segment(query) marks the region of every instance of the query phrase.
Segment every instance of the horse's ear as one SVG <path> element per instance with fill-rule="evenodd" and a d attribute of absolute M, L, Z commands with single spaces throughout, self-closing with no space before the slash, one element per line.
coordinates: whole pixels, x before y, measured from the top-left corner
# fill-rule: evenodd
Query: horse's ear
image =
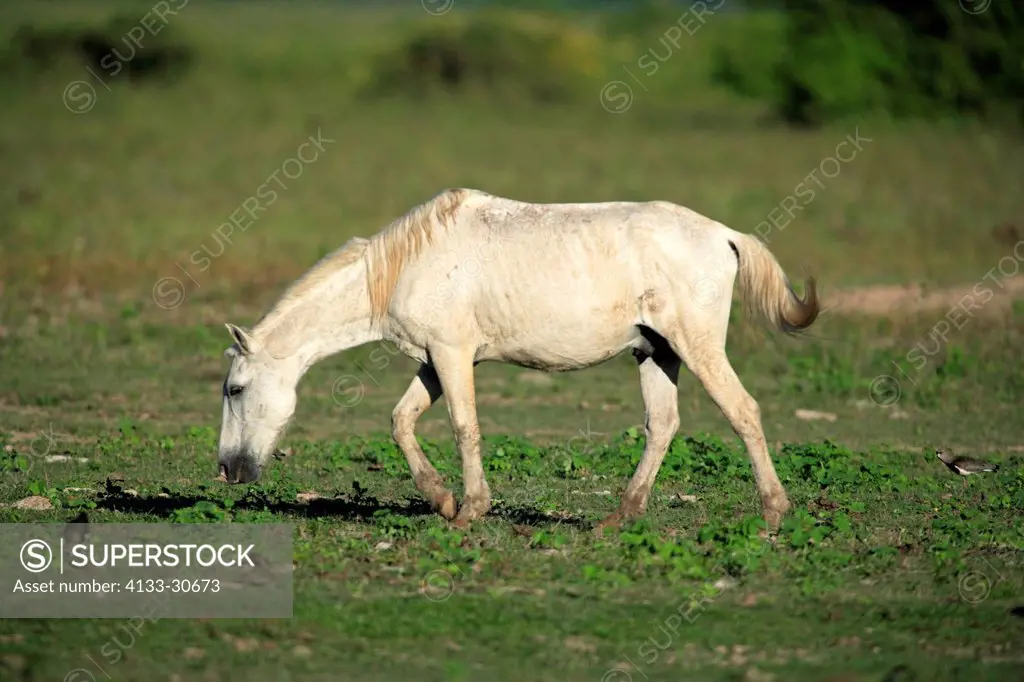
<path fill-rule="evenodd" d="M 250 355 L 255 351 L 256 347 L 255 343 L 249 335 L 249 334 L 239 327 L 230 323 L 225 324 L 240 352 L 244 355 Z"/>

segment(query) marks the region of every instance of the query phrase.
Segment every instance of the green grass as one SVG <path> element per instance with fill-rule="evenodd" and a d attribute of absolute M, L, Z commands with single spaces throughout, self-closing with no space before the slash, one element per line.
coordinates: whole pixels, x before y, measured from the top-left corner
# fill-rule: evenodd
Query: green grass
<path fill-rule="evenodd" d="M 866 681 L 902 664 L 928 680 L 953 680 L 952 669 L 972 679 L 1010 680 L 1022 661 L 1018 643 L 1024 624 L 1008 612 L 1020 605 L 1022 532 L 1015 520 L 1024 502 L 1024 461 L 1005 458 L 1001 472 L 963 487 L 928 455 L 881 447 L 853 451 L 831 443 L 785 445 L 776 457 L 779 474 L 796 504 L 773 547 L 756 537 L 760 523 L 750 468 L 736 442 L 707 434 L 683 435 L 674 442 L 659 478 L 648 519 L 602 539 L 589 532 L 592 523 L 613 509 L 620 489 L 643 451 L 634 428 L 607 440 L 540 447 L 518 437 L 487 437 L 486 468 L 496 502 L 493 515 L 464 534 L 426 512 L 409 479 L 403 457 L 388 439 L 296 441 L 293 455 L 272 469 L 263 483 L 243 489 L 209 483 L 217 433 L 201 426 L 175 438 L 152 433 L 146 423 L 124 418 L 118 428 L 85 445 L 56 430 L 59 450 L 91 459 L 87 464 L 44 464 L 23 444 L 8 449 L 1 496 L 12 501 L 34 488 L 50 496 L 57 509 L 49 512 L 2 511 L 5 522 L 57 521 L 85 508 L 94 522 L 160 521 L 238 523 L 288 520 L 296 523 L 295 617 L 288 621 L 156 621 L 112 668 L 119 679 L 141 679 L 157 671 L 190 679 L 201 670 L 220 679 L 286 679 L 284 671 L 308 679 L 470 679 L 524 675 L 537 679 L 597 680 L 611 666 L 631 660 L 651 679 L 732 679 L 753 667 L 793 680 L 817 680 L 841 670 Z M 30 679 L 55 677 L 82 665 L 117 631 L 118 621 L 3 621 L 6 648 Z M 458 463 L 450 445 L 426 442 L 426 449 L 444 476 L 458 485 Z M 121 472 L 120 490 L 105 487 L 106 475 Z M 324 498 L 298 504 L 297 493 L 312 491 Z M 195 661 L 181 660 L 185 651 L 206 654 Z M 309 654 L 298 658 L 292 649 L 301 644 Z M 51 646 L 56 640 L 68 643 L 59 654 Z"/>
<path fill-rule="evenodd" d="M 193 3 L 169 26 L 197 49 L 197 67 L 177 84 L 99 87 L 94 109 L 75 116 L 60 101 L 67 82 L 88 77 L 81 65 L 65 63 L 46 73 L 5 73 L 0 178 L 0 503 L 8 505 L 35 493 L 52 499 L 52 511 L 0 508 L 0 522 L 61 522 L 84 510 L 93 522 L 294 522 L 296 529 L 295 616 L 290 620 L 158 620 L 130 641 L 119 620 L 0 621 L 0 674 L 6 680 L 66 679 L 78 667 L 117 680 L 543 680 L 607 682 L 736 680 L 896 682 L 902 664 L 923 680 L 1019 680 L 1024 669 L 1022 599 L 1024 468 L 1020 419 L 1023 307 L 989 304 L 915 365 L 948 310 L 896 310 L 877 318 L 830 309 L 803 339 L 780 338 L 734 315 L 727 352 L 745 385 L 761 405 L 766 438 L 794 508 L 774 546 L 757 539 L 758 504 L 749 462 L 724 418 L 689 374 L 680 381 L 681 428 L 657 480 L 646 520 L 602 539 L 591 525 L 614 509 L 643 449 L 643 416 L 636 369 L 626 356 L 581 373 L 543 375 L 486 364 L 477 370 L 478 404 L 495 513 L 464 534 L 427 512 L 388 433 L 390 413 L 415 371 L 413 362 L 377 344 L 350 350 L 315 367 L 301 382 L 299 409 L 282 445 L 293 450 L 258 486 L 226 488 L 214 483 L 227 321 L 250 326 L 292 279 L 351 235 L 368 235 L 445 187 L 464 186 L 533 201 L 673 200 L 750 233 L 855 129 L 872 140 L 785 227 L 769 234 L 770 247 L 795 279 L 805 270 L 820 277 L 825 304 L 837 289 L 879 283 L 973 284 L 1011 253 L 1022 216 L 1020 139 L 1008 133 L 966 124 L 898 127 L 872 119 L 816 131 L 792 131 L 764 121 L 761 110 L 708 86 L 709 48 L 739 36 L 745 17 L 719 17 L 683 42 L 622 115 L 602 110 L 598 92 L 658 42 L 662 29 L 606 39 L 591 98 L 546 107 L 482 96 L 366 99 L 369 60 L 421 22 L 446 21 L 413 7 L 375 14 L 320 5 L 289 13 L 261 4 L 245 7 Z M 189 257 L 220 249 L 212 234 L 318 127 L 332 142 L 252 225 L 203 269 Z M 0 8 L 0 24 L 103 21 L 112 4 L 18 3 Z M 429 456 L 459 495 L 461 476 L 443 403 L 425 413 L 417 428 Z M 1000 462 L 1000 471 L 962 485 L 931 454 L 937 445 Z M 176 277 L 187 287 L 181 305 L 162 310 L 151 294 L 162 277 Z M 800 408 L 834 414 L 834 421 L 799 419 Z M 89 460 L 45 463 L 51 453 Z M 631 660 L 630 678 L 607 671 Z"/>
<path fill-rule="evenodd" d="M 749 462 L 721 415 L 690 376 L 680 386 L 683 427 L 663 465 L 645 522 L 603 540 L 592 535 L 591 525 L 613 509 L 643 450 L 642 417 L 635 369 L 625 359 L 540 382 L 535 374 L 499 365 L 482 365 L 477 372 L 487 474 L 496 501 L 493 514 L 464 535 L 429 513 L 413 486 L 404 460 L 386 434 L 390 412 L 414 370 L 410 362 L 375 346 L 355 349 L 314 368 L 301 387 L 299 412 L 282 445 L 294 449 L 258 486 L 226 488 L 213 482 L 225 332 L 219 324 L 171 327 L 157 314 L 126 308 L 114 314 L 94 311 L 57 317 L 10 309 L 0 392 L 5 428 L 0 499 L 8 504 L 34 493 L 51 497 L 54 511 L 0 510 L 2 522 L 61 521 L 85 509 L 93 522 L 295 522 L 295 616 L 291 621 L 157 621 L 111 666 L 116 679 L 148 679 L 154 673 L 214 679 L 481 679 L 485 677 L 596 680 L 615 664 L 633 661 L 649 679 L 740 679 L 752 667 L 793 680 L 819 680 L 838 669 L 858 680 L 872 680 L 901 664 L 927 680 L 1011 679 L 1024 662 L 1017 647 L 1024 621 L 1008 613 L 1020 605 L 1024 461 L 1019 453 L 1019 351 L 1020 317 L 993 318 L 964 328 L 955 348 L 916 374 L 903 357 L 924 323 L 826 318 L 822 328 L 837 338 L 773 341 L 738 320 L 728 349 L 743 379 L 759 400 L 777 468 L 795 506 L 774 548 L 757 539 L 759 509 Z M 13 679 L 48 678 L 106 660 L 98 652 L 118 631 L 118 621 L 7 621 L 0 623 Z M 421 419 L 424 450 L 457 492 L 461 478 L 442 404 Z M 1000 472 L 962 485 L 926 449 L 940 443 L 1000 462 Z M 906 382 L 898 403 L 885 409 L 871 402 L 870 382 L 899 359 L 918 386 Z M 798 407 L 834 412 L 836 422 L 803 422 L 792 415 Z M 333 388 L 342 376 L 362 377 L 362 399 Z M 45 463 L 42 456 L 59 453 L 90 461 Z M 688 611 L 703 595 L 714 596 L 702 611 Z M 689 613 L 693 622 L 669 620 L 673 613 Z M 299 492 L 322 498 L 300 503 Z"/>

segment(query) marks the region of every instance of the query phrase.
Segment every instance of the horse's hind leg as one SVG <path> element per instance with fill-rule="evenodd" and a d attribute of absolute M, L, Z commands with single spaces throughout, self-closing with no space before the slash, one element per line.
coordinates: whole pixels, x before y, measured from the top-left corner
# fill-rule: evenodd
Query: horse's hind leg
<path fill-rule="evenodd" d="M 599 533 L 605 526 L 616 526 L 620 521 L 641 516 L 645 512 L 650 492 L 671 442 L 679 427 L 678 398 L 677 382 L 681 361 L 662 339 L 658 339 L 652 356 L 636 349 L 633 353 L 639 368 L 641 389 L 645 410 L 645 447 L 643 456 L 621 500 L 620 509 L 596 526 Z"/>
<path fill-rule="evenodd" d="M 423 364 L 392 413 L 392 435 L 406 458 L 417 488 L 431 504 L 433 509 L 448 520 L 454 519 L 456 512 L 455 500 L 451 492 L 446 489 L 443 479 L 426 457 L 416 440 L 414 431 L 417 420 L 443 393 L 435 371 L 429 365 Z"/>
<path fill-rule="evenodd" d="M 702 333 L 677 327 L 675 333 L 665 334 L 665 337 L 697 378 L 728 420 L 733 429 L 743 441 L 752 464 L 754 476 L 762 504 L 763 516 L 769 531 L 777 531 L 782 518 L 791 507 L 786 493 L 778 478 L 770 457 L 762 426 L 759 405 L 743 386 L 725 354 L 725 335 L 705 328 Z M 722 326 L 727 325 L 727 308 Z"/>

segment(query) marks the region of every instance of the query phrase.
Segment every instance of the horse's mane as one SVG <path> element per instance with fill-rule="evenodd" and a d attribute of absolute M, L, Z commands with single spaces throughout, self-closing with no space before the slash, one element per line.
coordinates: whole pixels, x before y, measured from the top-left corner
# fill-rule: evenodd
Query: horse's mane
<path fill-rule="evenodd" d="M 463 189 L 449 189 L 413 209 L 370 238 L 353 237 L 337 250 L 325 256 L 288 288 L 268 313 L 257 322 L 256 328 L 267 329 L 302 300 L 316 287 L 347 266 L 365 257 L 367 266 L 367 284 L 371 305 L 371 322 L 379 322 L 386 312 L 399 277 L 405 266 L 420 253 L 424 245 L 432 243 L 436 236 L 435 229 L 439 227 L 446 230 L 453 224 L 453 216 L 470 192 Z"/>
<path fill-rule="evenodd" d="M 436 228 L 449 229 L 454 221 L 454 214 L 470 193 L 463 189 L 449 189 L 411 210 L 369 240 L 366 248 L 368 287 L 371 304 L 371 318 L 373 322 L 380 322 L 389 306 L 391 298 L 399 277 L 406 264 L 419 255 L 424 245 L 433 243 Z"/>

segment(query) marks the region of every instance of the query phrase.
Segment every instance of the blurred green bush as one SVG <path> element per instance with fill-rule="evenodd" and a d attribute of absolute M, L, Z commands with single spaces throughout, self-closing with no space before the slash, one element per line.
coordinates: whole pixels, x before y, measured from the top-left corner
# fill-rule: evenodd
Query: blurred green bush
<path fill-rule="evenodd" d="M 1024 123 L 1024 12 L 1011 3 L 986 0 L 955 2 L 948 0 L 921 0 L 915 3 L 886 0 L 784 0 L 780 3 L 787 17 L 781 45 L 770 24 L 747 22 L 744 35 L 736 34 L 716 51 L 712 78 L 738 93 L 770 103 L 776 114 L 790 123 L 812 125 L 875 112 L 898 118 L 933 118 L 966 115 Z"/>
<path fill-rule="evenodd" d="M 395 48 L 377 56 L 364 94 L 381 95 L 399 94 L 421 96 L 440 89 L 450 92 L 484 92 L 490 95 L 510 94 L 545 101 L 568 100 L 588 90 L 603 69 L 601 41 L 596 32 L 550 12 L 487 10 L 446 17 L 444 22 L 421 23 Z"/>
<path fill-rule="evenodd" d="M 114 77 L 124 70 L 129 80 L 137 81 L 178 76 L 193 64 L 193 50 L 180 42 L 177 32 L 167 25 L 160 25 L 147 32 L 138 18 L 128 14 L 120 14 L 112 17 L 105 24 L 94 26 L 36 25 L 25 23 L 14 30 L 7 47 L 0 58 L 0 71 L 6 74 L 36 74 L 49 71 L 63 64 L 84 64 L 100 76 Z"/>

